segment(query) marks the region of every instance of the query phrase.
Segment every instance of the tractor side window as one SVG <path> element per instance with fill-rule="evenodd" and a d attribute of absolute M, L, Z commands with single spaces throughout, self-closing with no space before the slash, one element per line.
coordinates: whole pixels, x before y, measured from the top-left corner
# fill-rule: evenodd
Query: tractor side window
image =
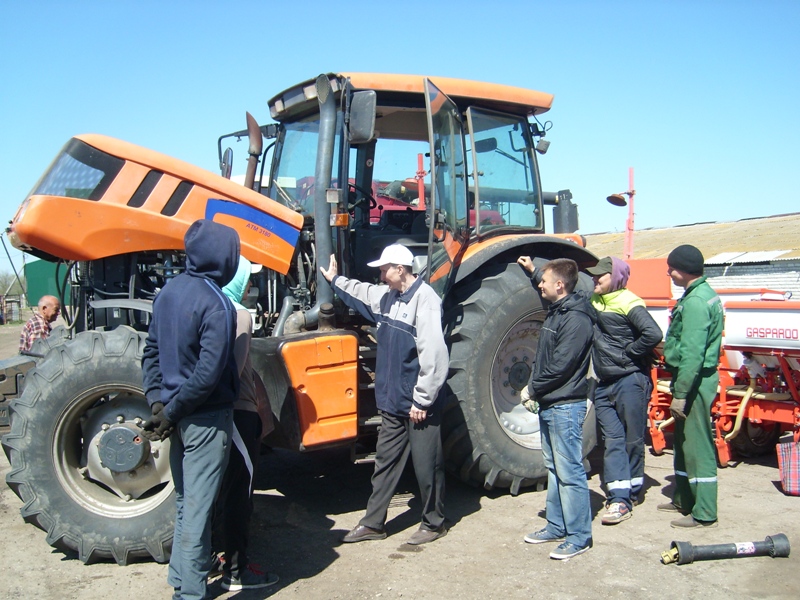
<path fill-rule="evenodd" d="M 532 228 L 541 228 L 541 197 L 535 159 L 529 140 L 527 121 L 523 118 L 470 108 L 468 112 L 471 135 L 471 149 L 474 154 L 473 162 L 474 166 L 470 179 L 470 195 L 475 197 L 474 209 L 479 234 L 495 228 L 509 226 Z"/>
<path fill-rule="evenodd" d="M 276 149 L 276 166 L 271 179 L 267 196 L 305 215 L 312 215 L 314 210 L 313 195 L 318 141 L 319 125 L 317 120 L 287 124 Z"/>
<path fill-rule="evenodd" d="M 430 178 L 426 175 L 420 187 L 417 177 L 420 156 L 424 165 L 427 160 L 425 155 L 429 150 L 429 142 L 425 141 L 381 138 L 377 140 L 372 179 L 372 194 L 376 201 L 370 210 L 370 223 L 382 227 L 396 227 L 408 231 L 415 223 L 417 217 L 422 216 L 420 227 L 425 231 L 423 209 L 426 201 L 420 202 L 420 191 L 427 198 L 430 194 Z"/>

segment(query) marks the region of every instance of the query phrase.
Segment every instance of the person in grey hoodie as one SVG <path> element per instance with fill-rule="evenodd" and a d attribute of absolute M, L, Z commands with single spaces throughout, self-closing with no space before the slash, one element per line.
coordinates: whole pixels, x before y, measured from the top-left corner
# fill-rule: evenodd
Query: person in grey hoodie
<path fill-rule="evenodd" d="M 167 581 L 175 589 L 173 599 L 201 600 L 206 597 L 211 555 L 211 522 L 214 504 L 228 460 L 233 423 L 233 405 L 239 394 L 239 378 L 234 356 L 236 325 L 236 309 L 220 289 L 235 275 L 239 260 L 240 246 L 238 234 L 232 228 L 207 220 L 197 220 L 185 233 L 186 267 L 184 272 L 171 279 L 157 295 L 142 359 L 144 391 L 153 414 L 143 426 L 143 434 L 152 441 L 170 440 L 170 465 L 176 494 L 176 521 Z"/>
<path fill-rule="evenodd" d="M 373 490 L 368 502 L 366 513 L 358 525 L 343 538 L 344 543 L 381 539 L 387 536 L 384 526 L 390 501 L 410 453 L 420 489 L 423 510 L 421 526 L 406 543 L 413 545 L 428 543 L 446 535 L 443 509 L 445 480 L 443 453 L 440 432 L 442 404 L 436 400 L 448 374 L 449 360 L 441 324 L 442 312 L 440 299 L 432 288 L 411 272 L 413 256 L 410 250 L 398 243 L 386 247 L 378 260 L 368 263 L 372 267 L 380 267 L 383 285 L 368 284 L 339 275 L 335 256 L 331 256 L 328 269 L 321 268 L 322 273 L 344 303 L 378 325 L 375 379 L 376 404 L 381 417 L 372 482 Z"/>

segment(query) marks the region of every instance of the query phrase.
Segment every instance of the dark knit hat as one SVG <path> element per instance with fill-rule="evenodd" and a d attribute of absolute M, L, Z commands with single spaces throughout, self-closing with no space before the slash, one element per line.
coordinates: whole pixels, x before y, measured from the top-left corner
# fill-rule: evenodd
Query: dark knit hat
<path fill-rule="evenodd" d="M 691 245 L 686 244 L 677 247 L 670 253 L 667 259 L 668 265 L 672 268 L 693 275 L 702 275 L 704 270 L 704 258 L 699 249 Z"/>

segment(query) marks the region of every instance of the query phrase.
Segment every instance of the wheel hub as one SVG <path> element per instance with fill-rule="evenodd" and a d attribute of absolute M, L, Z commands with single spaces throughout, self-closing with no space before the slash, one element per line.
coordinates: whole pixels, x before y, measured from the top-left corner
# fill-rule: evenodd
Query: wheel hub
<path fill-rule="evenodd" d="M 142 436 L 129 424 L 115 425 L 103 433 L 98 444 L 98 452 L 102 466 L 116 473 L 124 473 L 139 468 L 146 460 L 150 452 L 150 445 L 148 440 Z"/>
<path fill-rule="evenodd" d="M 522 390 L 529 383 L 531 372 L 531 368 L 527 362 L 516 362 L 510 369 L 508 379 L 509 385 L 518 392 Z"/>
<path fill-rule="evenodd" d="M 99 488 L 103 487 L 126 502 L 148 496 L 170 481 L 169 458 L 169 440 L 151 443 L 142 436 L 140 428 L 147 409 L 146 401 L 140 396 L 123 392 L 104 395 L 80 416 L 80 437 L 83 441 L 80 473 L 84 481 L 102 484 L 101 486 L 77 485 L 92 497 L 104 495 Z M 65 469 L 65 474 L 69 475 L 71 471 Z"/>
<path fill-rule="evenodd" d="M 492 399 L 496 417 L 508 436 L 517 443 L 525 447 L 538 449 L 540 445 L 538 416 L 527 411 L 520 403 L 520 391 L 529 383 L 541 322 L 529 316 L 513 325 L 504 337 L 499 346 L 492 367 Z"/>

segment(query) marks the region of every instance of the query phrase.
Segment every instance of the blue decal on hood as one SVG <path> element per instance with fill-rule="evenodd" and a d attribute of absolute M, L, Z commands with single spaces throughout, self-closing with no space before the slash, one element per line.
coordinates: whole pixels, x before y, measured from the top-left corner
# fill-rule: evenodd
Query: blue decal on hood
<path fill-rule="evenodd" d="M 209 198 L 206 206 L 205 219 L 214 220 L 214 216 L 218 214 L 230 215 L 248 222 L 263 230 L 262 235 L 270 236 L 275 235 L 295 248 L 299 235 L 299 230 L 279 219 L 255 208 L 239 203 L 218 199 Z"/>

